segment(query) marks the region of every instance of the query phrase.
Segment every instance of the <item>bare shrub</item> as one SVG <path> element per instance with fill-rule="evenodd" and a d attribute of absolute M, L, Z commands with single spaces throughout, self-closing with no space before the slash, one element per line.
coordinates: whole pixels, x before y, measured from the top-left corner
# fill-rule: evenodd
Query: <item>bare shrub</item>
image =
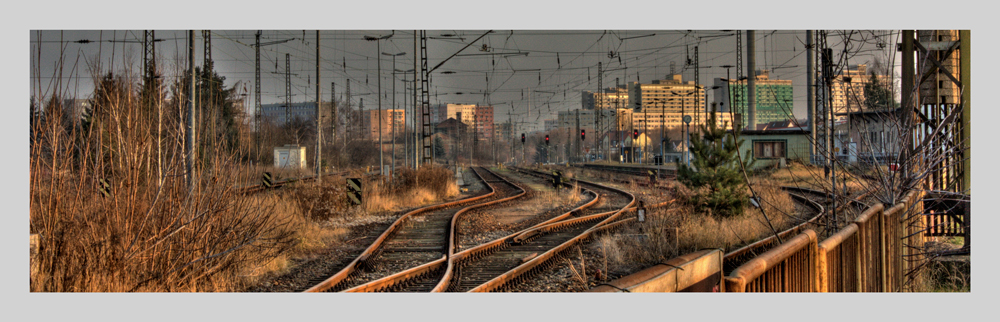
<path fill-rule="evenodd" d="M 38 272 L 30 278 L 31 291 L 225 291 L 237 287 L 233 277 L 254 263 L 265 262 L 292 246 L 289 223 L 273 214 L 274 205 L 237 193 L 233 186 L 248 179 L 233 154 L 221 153 L 199 157 L 192 178 L 193 188 L 189 189 L 184 180 L 183 154 L 178 110 L 164 104 L 155 109 L 140 102 L 137 88 L 128 77 L 107 75 L 98 81 L 91 114 L 81 125 L 61 125 L 58 105 L 48 104 L 45 109 L 50 114 L 33 120 L 30 162 L 30 230 L 40 236 L 37 261 Z M 98 189 L 101 179 L 109 183 L 106 197 Z M 209 161 L 215 166 L 212 172 L 202 167 Z M 59 102 L 54 95 L 49 102 Z M 158 118 L 159 111 L 168 117 Z"/>

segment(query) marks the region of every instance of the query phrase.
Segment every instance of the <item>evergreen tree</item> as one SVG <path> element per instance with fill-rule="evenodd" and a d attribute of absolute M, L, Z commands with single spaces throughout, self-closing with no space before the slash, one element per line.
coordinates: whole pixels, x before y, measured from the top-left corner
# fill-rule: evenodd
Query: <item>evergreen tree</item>
<path fill-rule="evenodd" d="M 888 108 L 893 108 L 897 106 L 892 96 L 891 92 L 887 87 L 880 83 L 874 70 L 871 71 L 869 81 L 864 86 L 863 91 L 865 96 L 864 105 L 867 110 L 880 110 Z"/>
<path fill-rule="evenodd" d="M 678 166 L 678 180 L 689 188 L 696 191 L 703 187 L 708 187 L 694 196 L 694 202 L 699 209 L 710 208 L 716 214 L 724 216 L 731 216 L 740 214 L 748 202 L 745 183 L 742 176 L 738 150 L 743 141 L 739 139 L 738 130 L 734 131 L 736 136 L 726 133 L 725 129 L 717 125 L 716 109 L 713 107 L 707 123 L 701 126 L 702 140 L 691 140 L 692 168 L 683 163 Z M 744 168 L 749 168 L 751 159 L 748 151 Z"/>
<path fill-rule="evenodd" d="M 537 163 L 543 163 L 548 162 L 548 147 L 545 143 L 544 138 L 539 136 L 536 136 L 531 140 L 534 141 L 535 154 L 532 160 Z"/>
<path fill-rule="evenodd" d="M 434 157 L 437 158 L 444 158 L 445 156 L 445 152 L 444 143 L 440 136 L 435 136 L 434 139 Z"/>

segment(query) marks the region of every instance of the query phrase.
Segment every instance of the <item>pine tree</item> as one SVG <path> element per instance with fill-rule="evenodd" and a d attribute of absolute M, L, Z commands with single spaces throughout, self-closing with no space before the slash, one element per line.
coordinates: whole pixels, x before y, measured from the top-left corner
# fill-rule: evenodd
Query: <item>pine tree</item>
<path fill-rule="evenodd" d="M 439 136 L 435 136 L 434 139 L 434 157 L 437 158 L 444 158 L 445 156 L 445 152 L 444 143 L 441 137 Z"/>
<path fill-rule="evenodd" d="M 745 183 L 742 177 L 739 155 L 739 147 L 743 142 L 738 135 L 738 130 L 734 131 L 735 136 L 728 134 L 724 128 L 717 126 L 716 110 L 713 106 L 708 122 L 701 126 L 702 140 L 691 140 L 692 168 L 680 163 L 677 177 L 679 181 L 689 188 L 696 191 L 704 186 L 708 188 L 696 194 L 693 201 L 699 209 L 711 208 L 713 213 L 725 216 L 739 215 L 748 202 Z M 744 168 L 749 168 L 751 159 L 748 151 Z"/>
<path fill-rule="evenodd" d="M 869 81 L 864 86 L 863 91 L 865 96 L 864 103 L 866 109 L 871 110 L 880 110 L 888 108 L 894 108 L 897 106 L 893 98 L 890 90 L 879 81 L 874 70 L 871 70 Z"/>

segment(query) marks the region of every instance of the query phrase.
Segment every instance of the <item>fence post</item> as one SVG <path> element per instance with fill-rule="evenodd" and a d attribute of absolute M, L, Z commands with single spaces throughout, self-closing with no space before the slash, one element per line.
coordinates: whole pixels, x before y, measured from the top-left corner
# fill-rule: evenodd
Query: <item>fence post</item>
<path fill-rule="evenodd" d="M 886 227 L 884 218 L 885 214 L 884 209 L 878 212 L 876 216 L 878 228 L 879 248 L 879 262 L 880 260 L 879 272 L 881 279 L 879 292 L 886 292 L 888 283 L 887 280 L 887 274 L 888 266 L 886 250 Z"/>
<path fill-rule="evenodd" d="M 816 258 L 816 278 L 815 282 L 819 289 L 814 291 L 818 292 L 829 292 L 829 276 L 827 258 L 829 249 L 821 248 L 818 252 Z"/>
<path fill-rule="evenodd" d="M 818 244 L 819 242 L 817 234 L 811 231 L 809 235 L 810 239 L 808 247 L 809 248 L 808 255 L 810 263 L 809 278 L 810 283 L 809 292 L 819 292 L 819 272 L 816 268 L 818 264 Z"/>

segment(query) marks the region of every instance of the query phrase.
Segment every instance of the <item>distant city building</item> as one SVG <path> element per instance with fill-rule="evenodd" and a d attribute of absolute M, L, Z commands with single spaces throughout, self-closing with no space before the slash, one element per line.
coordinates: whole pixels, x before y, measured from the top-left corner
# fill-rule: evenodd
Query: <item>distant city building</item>
<path fill-rule="evenodd" d="M 650 84 L 645 84 L 634 82 L 628 82 L 628 105 L 621 108 L 638 108 L 640 112 L 646 111 L 653 112 L 663 110 L 663 112 L 675 112 L 701 110 L 705 109 L 705 91 L 703 87 L 696 84 L 692 81 L 683 81 L 681 75 L 677 74 L 666 80 L 655 80 Z"/>
<path fill-rule="evenodd" d="M 293 102 L 289 107 L 287 111 L 289 119 L 298 119 L 302 121 L 315 121 L 316 109 L 316 102 Z M 284 103 L 261 104 L 261 112 L 264 118 L 269 120 L 278 126 L 283 126 L 286 122 L 286 111 Z M 320 112 L 325 122 L 329 122 L 331 114 L 330 102 L 323 102 Z"/>
<path fill-rule="evenodd" d="M 836 76 L 831 83 L 831 91 L 830 100 L 835 114 L 839 114 L 853 112 L 857 112 L 866 110 L 864 103 L 866 98 L 864 88 L 870 81 L 871 76 L 870 71 L 864 63 L 857 65 L 852 65 L 842 70 L 841 74 Z M 888 77 L 881 75 L 876 75 L 877 79 L 882 86 L 888 86 Z M 843 117 L 836 117 L 840 119 Z"/>
<path fill-rule="evenodd" d="M 793 98 L 793 88 L 791 80 L 776 80 L 770 79 L 768 70 L 757 70 L 755 84 L 756 120 L 757 124 L 794 119 L 792 102 Z M 714 86 L 718 86 L 714 93 L 719 112 L 730 112 L 730 107 L 735 106 L 734 112 L 743 128 L 748 127 L 747 100 L 747 80 L 738 81 L 732 80 L 727 81 L 717 77 L 714 81 Z M 752 128 L 757 128 L 755 124 Z"/>
<path fill-rule="evenodd" d="M 616 114 L 613 109 L 604 109 L 598 114 L 596 110 L 588 110 L 582 109 L 580 110 L 561 111 L 557 113 L 557 121 L 556 128 L 562 128 L 567 127 L 575 130 L 577 125 L 577 115 L 579 115 L 579 129 L 584 130 L 593 135 L 597 135 L 595 119 L 595 115 L 603 115 L 602 126 L 605 132 L 615 130 Z M 617 109 L 621 111 L 626 109 Z"/>
<path fill-rule="evenodd" d="M 447 119 L 447 104 L 437 104 L 431 106 L 430 111 L 430 120 L 431 124 L 436 124 L 441 122 Z M 422 115 L 420 111 L 418 114 L 419 115 Z M 420 117 L 418 116 L 418 120 Z"/>
<path fill-rule="evenodd" d="M 476 131 L 480 140 L 492 139 L 494 132 L 494 119 L 493 106 L 476 106 L 474 110 L 474 116 L 475 124 L 474 128 Z"/>
<path fill-rule="evenodd" d="M 641 133 L 645 130 L 658 130 L 662 125 L 668 129 L 677 128 L 683 126 L 683 115 L 692 116 L 691 128 L 696 130 L 698 126 L 707 122 L 708 114 L 701 110 L 685 111 L 685 113 L 677 112 L 660 113 L 659 109 L 648 109 L 644 112 L 635 112 L 627 107 L 616 111 L 607 110 L 603 111 L 604 120 L 602 133 L 621 131 L 630 131 L 637 128 Z M 558 128 L 569 127 L 575 130 L 577 114 L 578 112 L 580 129 L 597 135 L 594 118 L 596 111 L 584 110 L 572 110 L 558 112 Z M 717 112 L 718 126 L 727 129 L 732 129 L 730 113 Z"/>
<path fill-rule="evenodd" d="M 548 120 L 544 120 L 544 131 L 548 132 L 557 129 L 559 124 L 558 120 L 554 120 L 550 119 Z"/>
<path fill-rule="evenodd" d="M 504 122 L 505 123 L 501 123 L 495 124 L 494 129 L 494 135 L 500 140 L 508 140 L 513 138 L 512 124 Z"/>
<path fill-rule="evenodd" d="M 445 104 L 441 121 L 450 118 L 454 118 L 471 127 L 472 127 L 475 119 L 476 104 Z"/>
<path fill-rule="evenodd" d="M 596 106 L 604 109 L 625 108 L 628 102 L 628 91 L 624 86 L 616 88 L 608 88 L 604 89 L 600 92 L 582 91 L 581 94 L 582 102 L 581 108 L 585 110 L 594 110 Z"/>
<path fill-rule="evenodd" d="M 434 127 L 434 133 L 441 133 L 449 137 L 456 138 L 462 138 L 467 134 L 469 127 L 465 124 L 453 118 L 450 118 L 438 123 Z"/>
<path fill-rule="evenodd" d="M 401 109 L 383 109 L 380 118 L 378 110 L 371 110 L 365 111 L 364 128 L 368 129 L 369 138 L 373 140 L 378 140 L 380 127 L 379 122 L 381 122 L 381 137 L 383 141 L 390 141 L 394 132 L 397 136 L 403 134 L 404 128 L 405 110 Z"/>

